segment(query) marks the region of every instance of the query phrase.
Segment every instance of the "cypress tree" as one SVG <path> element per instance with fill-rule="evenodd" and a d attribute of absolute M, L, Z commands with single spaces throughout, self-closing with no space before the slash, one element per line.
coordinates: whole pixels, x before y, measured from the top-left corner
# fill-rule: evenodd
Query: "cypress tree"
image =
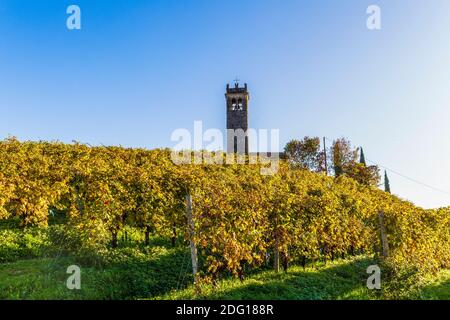
<path fill-rule="evenodd" d="M 364 154 L 363 149 L 364 148 L 360 147 L 360 160 L 359 162 L 365 166 L 366 166 L 366 162 Z"/>
<path fill-rule="evenodd" d="M 386 170 L 385 169 L 384 176 L 384 182 L 385 192 L 391 193 L 389 181 L 389 178 L 388 178 Z"/>

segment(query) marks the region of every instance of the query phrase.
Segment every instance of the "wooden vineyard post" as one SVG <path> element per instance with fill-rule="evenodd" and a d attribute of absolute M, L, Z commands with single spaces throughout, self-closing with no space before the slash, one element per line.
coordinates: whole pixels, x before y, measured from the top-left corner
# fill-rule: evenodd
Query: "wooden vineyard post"
<path fill-rule="evenodd" d="M 388 257 L 389 251 L 387 236 L 384 224 L 384 214 L 383 212 L 379 212 L 378 215 L 380 228 L 382 247 L 382 254 L 384 258 Z"/>
<path fill-rule="evenodd" d="M 191 255 L 192 267 L 194 279 L 194 286 L 195 284 L 197 294 L 201 293 L 200 292 L 197 279 L 198 267 L 198 262 L 197 249 L 194 241 L 195 231 L 195 227 L 192 215 L 192 199 L 190 194 L 188 193 L 186 196 L 186 213 L 188 222 L 189 236 L 190 247 Z"/>
<path fill-rule="evenodd" d="M 276 228 L 275 231 L 275 237 L 274 256 L 274 270 L 275 272 L 279 272 L 279 264 L 280 258 L 279 247 L 278 228 L 278 216 L 276 216 L 275 221 Z"/>
<path fill-rule="evenodd" d="M 279 266 L 280 256 L 278 247 L 279 245 L 278 238 L 275 239 L 274 262 L 274 270 L 275 272 L 279 272 Z"/>

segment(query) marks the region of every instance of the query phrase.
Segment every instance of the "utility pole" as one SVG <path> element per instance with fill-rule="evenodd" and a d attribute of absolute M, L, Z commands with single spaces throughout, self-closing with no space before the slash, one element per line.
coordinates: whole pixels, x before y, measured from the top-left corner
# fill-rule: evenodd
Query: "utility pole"
<path fill-rule="evenodd" d="M 198 286 L 197 276 L 198 268 L 198 264 L 197 249 L 194 240 L 195 232 L 195 228 L 193 219 L 192 214 L 192 200 L 191 195 L 187 192 L 186 199 L 186 213 L 188 222 L 189 236 L 191 255 L 192 267 L 194 279 L 194 283 L 197 291 L 197 293 L 199 289 Z"/>
<path fill-rule="evenodd" d="M 323 144 L 324 156 L 325 172 L 327 176 L 328 174 L 327 157 L 326 146 L 326 139 L 327 138 L 323 137 Z"/>

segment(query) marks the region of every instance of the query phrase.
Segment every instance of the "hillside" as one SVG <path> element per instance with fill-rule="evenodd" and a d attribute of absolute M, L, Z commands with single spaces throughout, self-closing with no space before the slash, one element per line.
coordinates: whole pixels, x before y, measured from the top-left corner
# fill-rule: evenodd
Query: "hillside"
<path fill-rule="evenodd" d="M 86 268 L 108 265 L 123 253 L 119 249 L 124 243 L 134 248 L 143 246 L 144 254 L 153 248 L 150 238 L 158 237 L 170 243 L 173 248 L 187 248 L 187 240 L 191 239 L 198 248 L 199 275 L 198 280 L 201 285 L 214 284 L 229 276 L 242 279 L 269 266 L 289 271 L 297 265 L 303 266 L 362 255 L 374 258 L 386 280 L 386 296 L 398 297 L 430 276 L 450 267 L 450 209 L 424 210 L 373 187 L 360 184 L 345 176 L 335 178 L 306 170 L 290 168 L 287 162 L 281 161 L 275 175 L 261 175 L 261 164 L 225 164 L 175 165 L 168 150 L 127 149 L 118 147 L 89 147 L 84 145 L 40 142 L 19 142 L 13 138 L 0 142 L 0 218 L 3 222 L 0 232 L 0 264 L 35 257 L 66 257 Z M 192 198 L 194 229 L 189 231 L 186 215 L 186 195 Z M 129 240 L 133 232 L 140 235 L 138 240 Z M 383 251 L 380 233 L 382 229 L 385 235 Z"/>

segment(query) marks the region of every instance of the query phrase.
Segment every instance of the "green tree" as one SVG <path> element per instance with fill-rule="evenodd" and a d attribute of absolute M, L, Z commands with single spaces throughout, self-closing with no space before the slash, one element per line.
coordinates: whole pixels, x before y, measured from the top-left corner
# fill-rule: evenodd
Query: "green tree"
<path fill-rule="evenodd" d="M 389 179 L 387 175 L 386 169 L 384 172 L 384 184 L 385 192 L 391 193 Z"/>
<path fill-rule="evenodd" d="M 359 163 L 364 165 L 365 166 L 366 166 L 366 162 L 364 152 L 362 147 L 360 147 L 360 159 Z"/>
<path fill-rule="evenodd" d="M 306 169 L 310 170 L 314 172 L 321 172 L 325 170 L 325 158 L 324 153 L 321 149 L 320 144 L 320 138 L 316 137 L 310 137 L 306 136 L 301 140 L 292 140 L 287 143 L 285 147 L 285 153 L 290 163 L 295 167 Z"/>
<path fill-rule="evenodd" d="M 343 138 L 335 140 L 332 146 L 332 159 L 335 176 L 338 177 L 342 175 L 345 175 L 357 181 L 362 184 L 376 186 L 380 180 L 379 170 L 377 166 L 367 166 L 366 163 L 364 153 L 362 148 L 360 148 L 360 160 L 358 164 L 357 160 L 358 154 L 358 149 L 353 149 L 349 140 Z"/>
<path fill-rule="evenodd" d="M 351 164 L 356 162 L 357 154 L 356 150 L 352 150 L 351 146 L 350 141 L 344 138 L 339 138 L 333 142 L 331 149 L 332 160 L 334 172 L 336 177 L 344 174 L 346 168 Z"/>
<path fill-rule="evenodd" d="M 344 170 L 345 175 L 351 178 L 364 185 L 378 186 L 380 179 L 379 168 L 376 166 L 366 166 L 360 163 L 350 162 L 345 165 Z"/>

